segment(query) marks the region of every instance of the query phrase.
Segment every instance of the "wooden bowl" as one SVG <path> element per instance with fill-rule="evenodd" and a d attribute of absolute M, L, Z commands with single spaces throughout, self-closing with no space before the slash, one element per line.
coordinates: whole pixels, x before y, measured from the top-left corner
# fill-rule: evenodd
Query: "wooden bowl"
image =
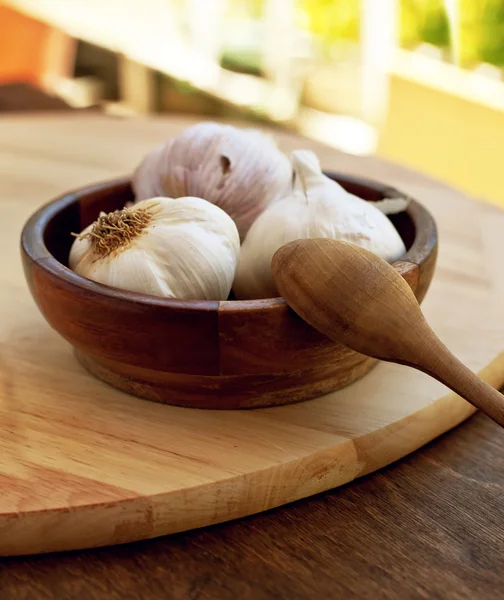
<path fill-rule="evenodd" d="M 24 227 L 21 243 L 25 273 L 32 294 L 48 323 L 74 346 L 79 360 L 90 373 L 122 390 L 150 400 L 189 407 L 224 408 L 263 407 L 291 403 L 316 397 L 347 385 L 366 374 L 376 362 L 329 340 L 313 329 L 290 310 L 282 298 L 250 301 L 190 301 L 160 298 L 121 290 L 93 282 L 76 274 L 67 267 L 73 232 L 78 232 L 96 219 L 100 211 L 108 212 L 122 207 L 133 198 L 129 180 L 123 179 L 86 187 L 58 198 L 35 213 Z M 391 217 L 406 244 L 407 254 L 394 265 L 409 283 L 420 302 L 428 289 L 435 266 L 437 250 L 437 233 L 433 218 L 421 205 L 412 200 L 407 211 Z M 397 191 L 376 183 L 340 175 L 329 174 L 349 191 L 369 201 L 375 201 L 385 197 L 405 197 Z"/>

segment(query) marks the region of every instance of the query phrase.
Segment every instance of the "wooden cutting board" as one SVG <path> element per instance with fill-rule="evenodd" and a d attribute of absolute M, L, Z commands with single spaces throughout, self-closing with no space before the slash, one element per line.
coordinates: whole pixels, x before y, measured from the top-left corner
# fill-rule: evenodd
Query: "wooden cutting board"
<path fill-rule="evenodd" d="M 49 328 L 30 299 L 17 257 L 18 238 L 23 222 L 37 205 L 68 188 L 127 172 L 151 145 L 187 125 L 187 121 L 122 121 L 93 116 L 0 119 L 0 257 L 0 511 L 0 554 L 20 554 L 72 549 L 127 542 L 212 524 L 262 511 L 343 484 L 401 458 L 473 414 L 472 407 L 428 377 L 405 367 L 381 364 L 362 380 L 343 390 L 306 403 L 253 411 L 213 412 L 158 405 L 125 395 L 93 379 L 78 365 L 69 346 Z M 310 147 L 318 151 L 324 166 L 387 181 L 422 200 L 437 218 L 440 231 L 440 252 L 437 272 L 423 308 L 434 328 L 459 357 L 497 388 L 504 384 L 504 281 L 502 264 L 504 213 L 413 173 L 376 160 L 350 157 L 292 136 L 281 135 L 283 148 Z"/>

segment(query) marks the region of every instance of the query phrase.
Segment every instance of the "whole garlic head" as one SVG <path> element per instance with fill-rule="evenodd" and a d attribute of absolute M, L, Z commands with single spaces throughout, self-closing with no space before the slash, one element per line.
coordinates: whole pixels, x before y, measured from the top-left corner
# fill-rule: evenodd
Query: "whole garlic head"
<path fill-rule="evenodd" d="M 223 300 L 227 298 L 231 289 L 240 251 L 239 235 L 234 222 L 224 211 L 200 198 L 190 197 L 175 199 L 158 197 L 140 202 L 129 208 L 107 214 L 103 213 L 96 222 L 87 227 L 76 239 L 71 248 L 69 260 L 70 268 L 80 275 L 103 284 L 127 290 L 169 298 Z"/>
<path fill-rule="evenodd" d="M 404 243 L 391 222 L 381 211 L 370 203 L 349 193 L 337 183 L 323 174 L 316 156 L 312 151 L 295 151 L 292 156 L 295 172 L 294 186 L 291 195 L 274 203 L 259 216 L 250 229 L 242 246 L 239 263 L 233 287 L 237 299 L 269 298 L 279 296 L 271 272 L 271 261 L 274 254 L 284 244 L 298 239 L 319 238 L 328 238 L 346 241 L 360 246 L 391 262 L 403 255 L 405 251 Z"/>
<path fill-rule="evenodd" d="M 285 196 L 292 184 L 292 170 L 288 159 L 271 140 L 259 131 L 242 129 L 205 121 L 189 128 L 176 137 L 170 139 L 147 155 L 134 173 L 132 184 L 137 200 L 159 196 L 177 197 L 186 196 L 196 196 L 205 199 L 221 208 L 233 218 L 243 239 L 251 224 L 272 200 Z"/>

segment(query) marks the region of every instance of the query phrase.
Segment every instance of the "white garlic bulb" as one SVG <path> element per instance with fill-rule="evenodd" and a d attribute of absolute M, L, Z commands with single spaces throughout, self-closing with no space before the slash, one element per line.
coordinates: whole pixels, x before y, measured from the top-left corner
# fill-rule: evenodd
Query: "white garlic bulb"
<path fill-rule="evenodd" d="M 323 174 L 316 156 L 312 151 L 295 151 L 292 156 L 295 172 L 294 186 L 291 195 L 272 204 L 256 220 L 249 231 L 242 246 L 239 263 L 233 287 L 236 297 L 240 299 L 265 298 L 278 296 L 271 272 L 271 261 L 274 254 L 282 245 L 298 239 L 317 238 L 329 238 L 343 240 L 360 246 L 391 262 L 399 258 L 405 251 L 404 243 L 389 219 L 371 203 L 350 194 L 336 182 Z"/>
<path fill-rule="evenodd" d="M 129 208 L 107 214 L 101 214 L 98 220 L 86 228 L 76 239 L 72 246 L 69 259 L 70 268 L 80 275 L 103 284 L 127 290 L 169 298 L 223 300 L 227 298 L 231 289 L 240 251 L 239 235 L 233 220 L 221 209 L 200 198 L 189 197 L 173 199 L 159 197 L 140 202 Z"/>
<path fill-rule="evenodd" d="M 195 196 L 203 198 L 220 207 L 234 219 L 242 239 L 255 219 L 272 200 L 285 196 L 292 184 L 292 170 L 289 160 L 275 145 L 272 140 L 259 131 L 243 129 L 211 122 L 203 122 L 189 128 L 176 137 L 169 139 L 146 156 L 133 175 L 132 184 L 137 200 L 159 196 L 177 197 L 186 196 Z"/>

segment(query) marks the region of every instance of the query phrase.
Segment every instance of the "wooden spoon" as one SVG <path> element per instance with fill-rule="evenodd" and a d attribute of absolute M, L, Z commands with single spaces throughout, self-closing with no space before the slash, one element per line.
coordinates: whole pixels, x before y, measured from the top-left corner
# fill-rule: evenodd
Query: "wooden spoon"
<path fill-rule="evenodd" d="M 412 290 L 396 269 L 376 255 L 353 244 L 327 239 L 309 239 L 288 243 L 276 252 L 272 261 L 272 272 L 279 292 L 296 313 L 318 330 L 334 340 L 360 353 L 383 360 L 407 365 L 420 370 L 437 379 L 485 413 L 504 427 L 504 396 L 481 379 L 458 360 L 438 338 L 427 323 Z"/>

